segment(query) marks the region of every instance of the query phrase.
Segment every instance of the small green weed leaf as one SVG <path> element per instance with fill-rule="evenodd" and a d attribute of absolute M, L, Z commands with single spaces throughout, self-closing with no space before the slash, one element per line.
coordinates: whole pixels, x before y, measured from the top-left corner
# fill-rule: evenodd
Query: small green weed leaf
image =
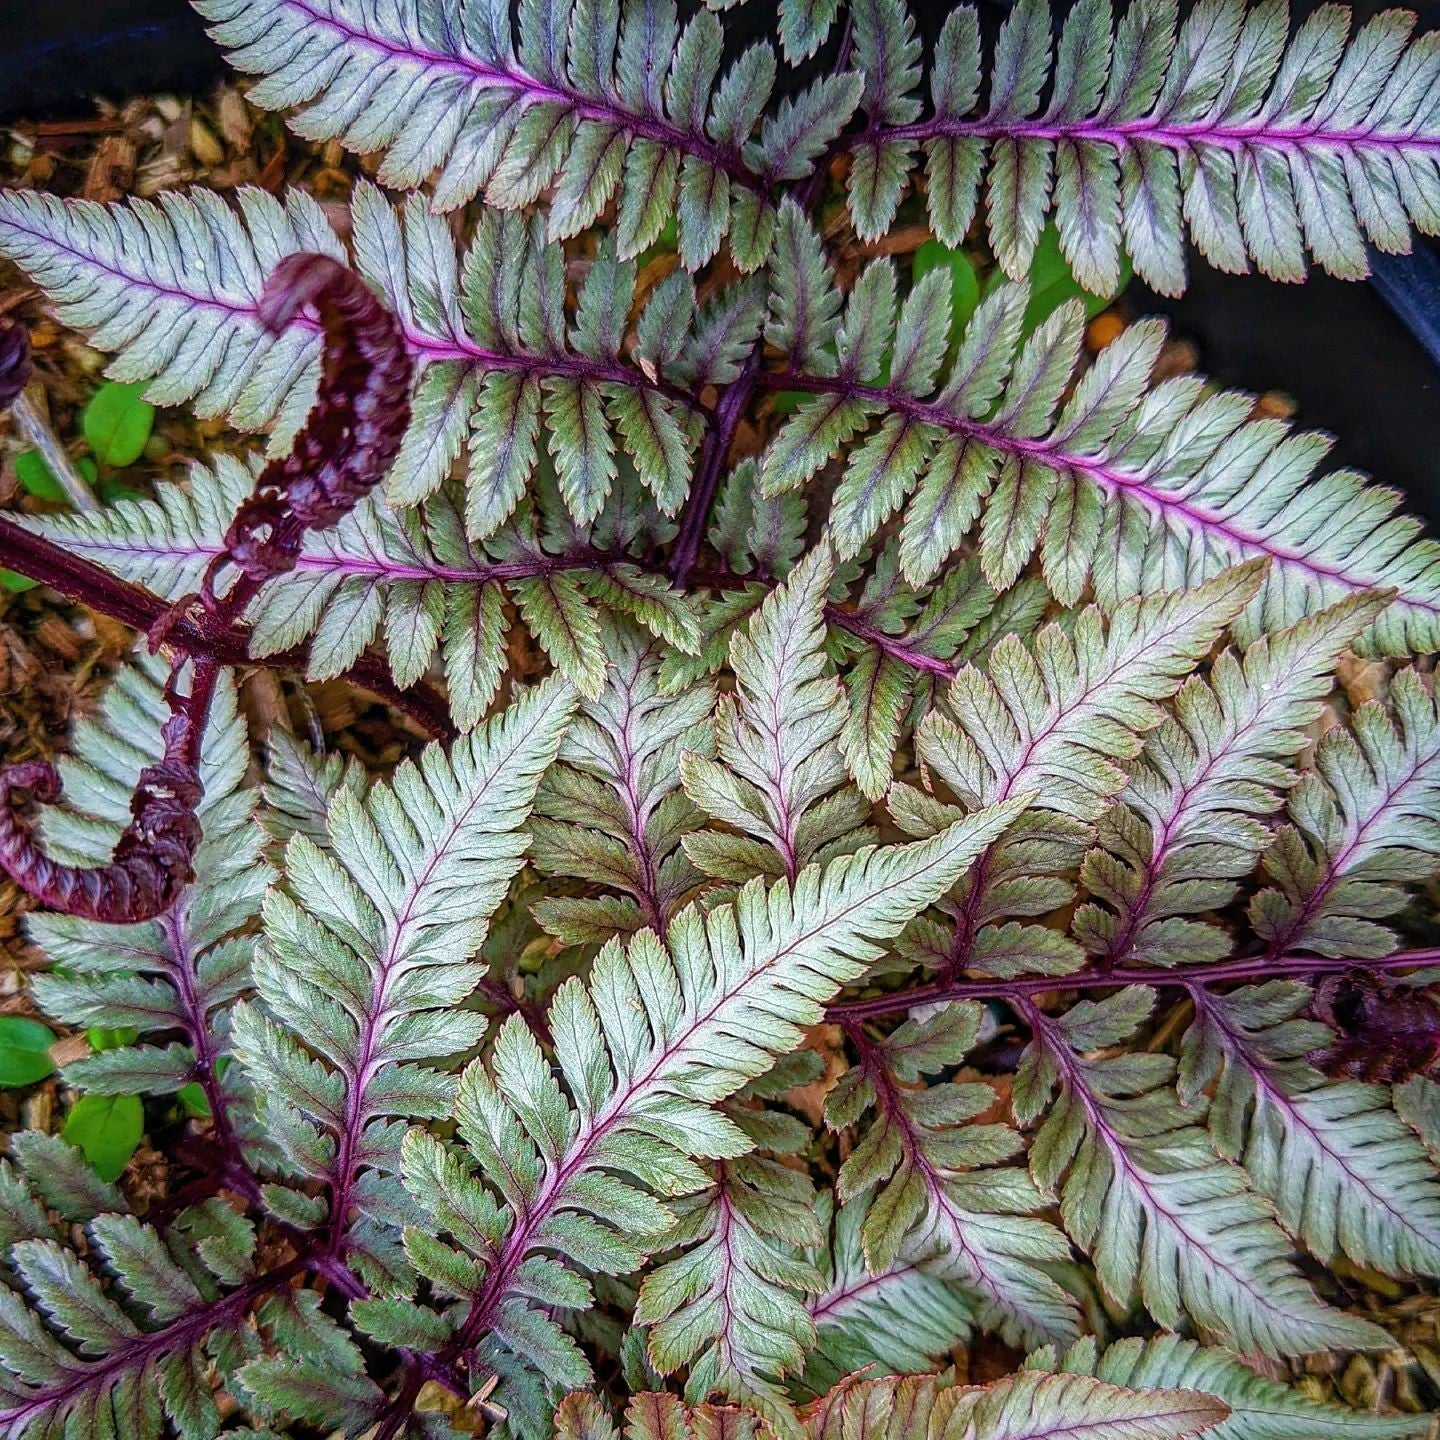
<path fill-rule="evenodd" d="M 956 337 L 974 314 L 980 300 L 980 286 L 974 265 L 965 251 L 948 247 L 938 240 L 929 240 L 919 247 L 912 262 L 912 278 L 917 285 L 931 271 L 944 267 L 949 269 L 951 276 L 951 336 Z"/>
<path fill-rule="evenodd" d="M 141 397 L 146 387 L 142 382 L 111 382 L 103 385 L 86 407 L 82 417 L 82 430 L 98 461 L 106 465 L 121 467 L 131 464 L 140 457 L 153 429 L 155 408 Z"/>
<path fill-rule="evenodd" d="M 54 1065 L 47 1051 L 57 1038 L 49 1028 L 37 1020 L 18 1016 L 0 1016 L 0 1087 L 16 1087 L 34 1084 L 52 1073 Z"/>
<path fill-rule="evenodd" d="M 135 1027 L 124 1026 L 111 1028 L 99 1027 L 90 1027 L 86 1033 L 87 1040 L 92 1050 L 97 1052 L 115 1049 L 133 1044 L 138 1040 L 140 1032 Z"/>
<path fill-rule="evenodd" d="M 16 474 L 25 490 L 36 498 L 62 505 L 69 503 L 69 498 L 61 485 L 38 452 L 26 451 L 17 456 L 15 462 Z M 86 481 L 92 484 L 96 482 L 98 471 L 94 461 L 87 458 L 81 458 L 76 463 L 76 468 Z"/>
<path fill-rule="evenodd" d="M 1053 223 L 1046 226 L 1040 234 L 1029 274 L 1030 298 L 1024 318 L 1023 333 L 1028 336 L 1064 303 L 1075 298 L 1081 299 L 1087 320 L 1102 312 L 1122 293 L 1134 273 L 1129 258 L 1123 250 L 1120 255 L 1120 279 L 1113 293 L 1099 296 L 1087 290 L 1078 282 L 1061 250 L 1058 230 Z M 987 294 L 1003 282 L 1003 273 L 996 269 L 987 284 Z"/>
<path fill-rule="evenodd" d="M 72 1107 L 62 1130 L 62 1138 L 79 1149 L 103 1181 L 114 1181 L 122 1172 L 138 1146 L 143 1133 L 143 1106 L 138 1096 L 84 1096 Z"/>

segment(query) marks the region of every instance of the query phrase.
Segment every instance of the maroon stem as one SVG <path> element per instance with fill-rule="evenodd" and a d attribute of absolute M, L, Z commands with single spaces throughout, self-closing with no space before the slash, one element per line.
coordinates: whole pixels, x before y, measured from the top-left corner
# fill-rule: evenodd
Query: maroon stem
<path fill-rule="evenodd" d="M 754 396 L 763 363 L 763 344 L 758 341 L 738 376 L 726 389 L 718 404 L 714 419 L 704 438 L 695 480 L 685 504 L 668 569 L 673 582 L 681 588 L 686 584 L 699 552 L 714 499 L 736 431 Z"/>
<path fill-rule="evenodd" d="M 173 615 L 171 605 L 143 587 L 122 580 L 96 564 L 75 555 L 6 518 L 0 516 L 0 564 L 48 586 L 72 600 L 146 634 Z M 166 627 L 166 642 L 195 659 L 205 659 L 225 665 L 305 666 L 306 648 L 299 647 L 256 661 L 248 653 L 249 629 L 222 620 L 198 607 L 176 617 Z M 453 738 L 454 730 L 444 699 L 423 683 L 400 691 L 378 660 L 366 656 L 343 677 L 416 720 L 429 733 L 438 738 Z"/>
<path fill-rule="evenodd" d="M 683 587 L 694 565 L 728 454 L 740 421 L 749 408 L 762 381 L 764 339 L 757 341 L 737 378 L 725 389 L 705 438 L 695 480 L 681 517 L 679 532 L 670 558 L 669 572 L 675 584 Z M 809 210 L 818 198 L 826 174 L 831 152 L 827 150 L 793 195 L 801 210 Z M 848 18 L 832 70 L 838 74 L 847 68 L 853 51 L 852 27 Z"/>
<path fill-rule="evenodd" d="M 1440 138 L 1428 134 L 1383 132 L 1374 127 L 1330 127 L 1309 123 L 1281 127 L 1260 119 L 1223 124 L 1210 121 L 1171 121 L 1155 116 L 1112 122 L 1096 117 L 1075 120 L 964 118 L 938 116 L 913 123 L 893 126 L 873 125 L 840 138 L 843 148 L 888 143 L 917 144 L 933 138 L 1001 139 L 1100 143 L 1123 149 L 1139 144 L 1157 145 L 1183 153 L 1207 146 L 1238 153 L 1254 147 L 1295 152 L 1308 146 L 1329 151 L 1350 149 L 1371 150 L 1382 153 L 1431 152 L 1440 147 Z"/>
<path fill-rule="evenodd" d="M 1363 961 L 1298 954 L 1246 957 L 1185 971 L 1155 967 L 1128 969 L 1087 968 L 1068 975 L 940 981 L 897 992 L 832 1005 L 826 1012 L 829 1023 L 848 1024 L 903 1012 L 914 1007 L 963 999 L 1020 999 L 1042 993 L 1142 984 L 1198 991 L 1217 983 L 1337 974 L 1359 969 L 1386 971 L 1440 964 L 1440 947 L 1401 952 L 1382 958 Z"/>

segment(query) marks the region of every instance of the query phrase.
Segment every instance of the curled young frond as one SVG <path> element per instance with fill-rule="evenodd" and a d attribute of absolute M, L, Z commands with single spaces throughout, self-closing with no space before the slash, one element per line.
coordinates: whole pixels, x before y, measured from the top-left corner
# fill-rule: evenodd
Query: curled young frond
<path fill-rule="evenodd" d="M 181 693 L 175 671 L 165 689 L 169 715 L 162 728 L 163 752 L 158 760 L 140 771 L 130 803 L 131 821 L 117 840 L 110 863 L 89 867 L 65 864 L 48 857 L 13 809 L 17 792 L 26 792 L 44 804 L 60 798 L 59 774 L 45 762 L 26 762 L 0 771 L 0 864 L 15 882 L 40 903 L 66 914 L 113 923 L 132 923 L 154 918 L 170 907 L 194 877 L 193 861 L 202 831 L 196 812 L 204 792 L 200 774 L 200 745 L 218 670 L 206 661 L 192 668 L 189 693 Z"/>
<path fill-rule="evenodd" d="M 258 477 L 255 492 L 239 507 L 226 532 L 223 552 L 212 560 L 202 579 L 202 595 L 210 609 L 237 610 L 261 583 L 294 569 L 305 532 L 330 528 L 378 484 L 395 458 L 408 425 L 411 362 L 396 318 L 380 304 L 357 274 L 325 254 L 301 253 L 287 256 L 273 271 L 256 306 L 261 325 L 277 335 L 309 308 L 316 314 L 323 339 L 320 382 L 315 404 L 287 454 L 271 460 Z M 230 564 L 244 577 L 240 590 L 219 600 L 214 591 L 215 578 Z"/>

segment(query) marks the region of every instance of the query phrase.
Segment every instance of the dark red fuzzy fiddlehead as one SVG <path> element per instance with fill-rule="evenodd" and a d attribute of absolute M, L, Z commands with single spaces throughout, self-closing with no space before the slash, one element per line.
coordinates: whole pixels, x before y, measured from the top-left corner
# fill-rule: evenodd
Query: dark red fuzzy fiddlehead
<path fill-rule="evenodd" d="M 208 567 L 201 592 L 208 608 L 224 607 L 236 615 L 262 583 L 294 568 L 306 530 L 332 526 L 375 486 L 395 459 L 409 421 L 409 394 L 412 366 L 399 323 L 353 271 L 323 254 L 301 253 L 282 259 L 267 283 L 258 308 L 263 323 L 273 332 L 281 331 L 308 305 L 314 309 L 324 334 L 322 372 L 316 401 L 289 454 L 272 460 L 260 474 L 255 494 L 240 507 L 225 537 L 226 550 Z M 226 565 L 234 565 L 241 577 L 222 600 L 215 595 L 214 582 Z"/>
<path fill-rule="evenodd" d="M 31 373 L 30 349 L 28 335 L 24 327 L 12 321 L 0 320 L 0 411 L 8 409 L 20 395 L 29 381 Z"/>
<path fill-rule="evenodd" d="M 46 762 L 19 763 L 0 772 L 0 865 L 33 898 L 63 913 L 105 922 L 133 922 L 153 918 L 171 906 L 194 877 L 193 861 L 202 833 L 196 810 L 204 793 L 199 770 L 200 744 L 218 669 L 211 661 L 196 664 L 189 695 L 179 694 L 174 670 L 165 691 L 171 713 L 162 730 L 162 758 L 141 771 L 130 804 L 132 820 L 121 836 L 109 864 L 93 867 L 68 866 L 45 855 L 13 809 L 16 792 L 23 791 L 41 803 L 57 801 L 61 788 L 57 770 Z"/>
<path fill-rule="evenodd" d="M 294 568 L 306 530 L 333 525 L 377 484 L 395 457 L 408 422 L 411 365 L 399 325 L 353 272 L 327 256 L 299 253 L 280 262 L 266 286 L 258 309 L 266 327 L 279 332 L 308 305 L 314 309 L 325 338 L 318 398 L 290 453 L 269 463 L 227 532 L 224 550 L 206 570 L 200 598 L 209 614 L 228 623 L 236 621 L 264 581 Z M 179 651 L 165 692 L 171 715 L 164 727 L 162 759 L 141 771 L 131 803 L 132 818 L 107 865 L 92 867 L 67 866 L 46 856 L 12 808 L 17 791 L 45 803 L 60 797 L 59 774 L 47 763 L 22 764 L 0 772 L 0 868 L 40 902 L 68 914 L 105 922 L 136 922 L 157 916 L 172 905 L 192 879 L 201 830 L 196 811 L 204 793 L 199 770 L 200 746 L 218 672 L 214 660 L 196 660 L 189 694 L 180 694 L 176 680 L 186 655 Z M 0 403 L 8 405 L 28 377 L 28 346 L 22 331 L 17 344 L 0 331 Z M 150 630 L 152 647 L 167 639 L 192 601 L 181 601 Z M 224 596 L 215 594 L 214 581 L 226 565 L 233 565 L 239 576 Z"/>

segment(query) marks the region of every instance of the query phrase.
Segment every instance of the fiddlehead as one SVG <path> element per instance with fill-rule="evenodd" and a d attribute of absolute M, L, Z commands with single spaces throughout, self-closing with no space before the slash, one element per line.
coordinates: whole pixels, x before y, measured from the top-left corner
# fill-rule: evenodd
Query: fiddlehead
<path fill-rule="evenodd" d="M 317 398 L 289 454 L 273 459 L 260 474 L 255 494 L 241 506 L 225 536 L 225 551 L 212 562 L 203 580 L 202 597 L 208 609 L 237 613 L 264 581 L 293 569 L 306 530 L 331 526 L 356 505 L 383 476 L 396 457 L 409 420 L 409 396 L 412 366 L 399 323 L 352 270 L 318 252 L 289 255 L 276 266 L 259 301 L 259 317 L 276 334 L 295 320 L 306 305 L 314 308 L 324 337 L 321 378 Z M 228 564 L 243 576 L 221 601 L 214 592 L 215 580 Z"/>
<path fill-rule="evenodd" d="M 200 744 L 218 669 L 211 662 L 196 665 L 189 695 L 180 695 L 173 670 L 165 693 L 171 714 L 162 731 L 164 747 L 160 760 L 141 771 L 130 806 L 132 819 L 118 841 L 111 861 L 103 866 L 81 867 L 56 862 L 39 848 L 29 827 L 17 817 L 12 806 L 17 791 L 26 791 L 36 800 L 47 804 L 58 799 L 62 788 L 55 767 L 43 762 L 20 763 L 0 773 L 0 864 L 17 884 L 43 904 L 67 914 L 114 924 L 148 920 L 168 909 L 194 877 L 193 860 L 202 832 L 196 813 L 203 791 L 199 770 Z"/>

